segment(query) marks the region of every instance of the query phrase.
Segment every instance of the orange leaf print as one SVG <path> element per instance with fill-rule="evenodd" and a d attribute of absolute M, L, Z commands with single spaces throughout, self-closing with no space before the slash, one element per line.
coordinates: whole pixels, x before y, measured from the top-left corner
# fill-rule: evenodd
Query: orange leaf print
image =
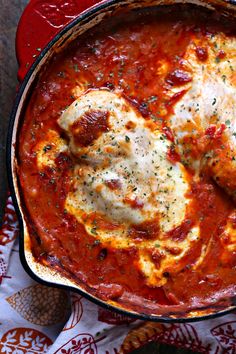
<path fill-rule="evenodd" d="M 121 314 L 116 313 L 112 311 L 99 307 L 98 310 L 98 321 L 113 325 L 120 325 L 127 324 L 131 323 L 135 321 L 135 319 Z"/>
<path fill-rule="evenodd" d="M 69 299 L 66 291 L 37 284 L 38 285 L 31 286 L 19 291 L 6 299 L 11 306 L 25 319 L 30 322 L 39 325 L 46 326 L 55 324 L 66 320 L 69 313 L 70 308 L 69 303 Z"/>
<path fill-rule="evenodd" d="M 72 293 L 71 296 L 71 303 L 72 301 L 71 310 L 72 310 L 70 318 L 67 323 L 63 330 L 64 331 L 69 330 L 75 327 L 79 322 L 82 316 L 83 312 L 83 307 L 81 302 L 82 298 L 83 297 Z"/>
<path fill-rule="evenodd" d="M 12 201 L 11 197 L 9 195 L 8 197 L 5 208 L 2 226 L 0 229 L 0 245 L 5 245 L 13 241 L 18 236 L 19 228 L 18 221 Z"/>
<path fill-rule="evenodd" d="M 52 343 L 51 339 L 44 334 L 36 330 L 29 328 L 15 328 L 6 332 L 3 336 L 0 342 L 0 353 L 15 354 L 24 354 L 29 353 L 33 354 L 38 353 L 47 353 L 49 348 Z"/>
<path fill-rule="evenodd" d="M 95 338 L 90 334 L 88 333 L 81 333 L 72 338 L 55 352 L 54 354 L 58 353 L 63 354 L 98 354 Z M 101 338 L 104 339 L 104 338 L 105 337 Z"/>

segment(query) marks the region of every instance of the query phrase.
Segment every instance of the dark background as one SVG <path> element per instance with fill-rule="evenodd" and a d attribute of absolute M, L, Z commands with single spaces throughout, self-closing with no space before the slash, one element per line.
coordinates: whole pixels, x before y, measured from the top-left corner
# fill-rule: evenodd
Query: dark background
<path fill-rule="evenodd" d="M 0 218 L 1 218 L 3 211 L 7 187 L 6 180 L 5 155 L 5 145 L 8 121 L 9 116 L 17 84 L 16 76 L 17 72 L 17 63 L 15 57 L 15 34 L 19 18 L 27 2 L 26 0 L 0 0 Z"/>
<path fill-rule="evenodd" d="M 9 116 L 11 111 L 11 107 L 13 102 L 17 85 L 17 63 L 15 55 L 15 35 L 18 22 L 21 15 L 28 1 L 26 0 L 0 0 L 0 221 L 2 216 L 6 197 L 7 187 L 7 180 L 5 162 L 5 149 L 7 129 Z M 135 354 L 158 354 L 156 353 L 165 354 L 171 353 L 174 354 L 188 354 L 193 352 L 185 350 L 179 350 L 167 345 L 160 345 L 152 343 L 139 350 L 135 351 Z"/>

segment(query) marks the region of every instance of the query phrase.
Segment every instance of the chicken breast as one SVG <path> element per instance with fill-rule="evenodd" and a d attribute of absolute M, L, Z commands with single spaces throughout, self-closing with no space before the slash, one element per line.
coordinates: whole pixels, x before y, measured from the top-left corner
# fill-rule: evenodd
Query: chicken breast
<path fill-rule="evenodd" d="M 188 209 L 191 203 L 191 198 L 186 196 L 189 189 L 189 175 L 181 163 L 172 163 L 167 158 L 171 143 L 157 128 L 151 121 L 145 119 L 124 99 L 120 93 L 113 93 L 106 90 L 92 90 L 83 94 L 63 113 L 58 122 L 69 138 L 69 146 L 72 153 L 77 160 L 74 170 L 74 189 L 68 194 L 65 207 L 67 211 L 75 216 L 85 227 L 88 233 L 115 248 L 125 248 L 134 246 L 139 249 L 139 257 L 138 264 L 140 269 L 147 278 L 147 283 L 151 285 L 162 285 L 167 280 L 161 275 L 168 269 L 179 269 L 183 257 L 199 238 L 199 228 L 188 220 Z M 177 240 L 167 234 L 179 227 L 183 227 L 186 236 L 181 240 Z M 99 215 L 100 222 L 96 221 Z"/>
<path fill-rule="evenodd" d="M 170 97 L 177 92 L 185 92 L 183 96 L 176 104 L 168 123 L 174 134 L 176 143 L 179 147 L 184 164 L 189 165 L 196 171 L 206 170 L 223 189 L 235 198 L 236 196 L 236 179 L 231 176 L 236 173 L 236 107 L 235 103 L 236 97 L 236 75 L 234 71 L 236 67 L 236 42 L 235 38 L 227 38 L 221 33 L 207 39 L 207 42 L 202 44 L 201 50 L 207 50 L 207 55 L 204 60 L 200 60 L 196 54 L 197 43 L 191 43 L 186 52 L 184 59 L 186 63 L 187 69 L 191 74 L 192 81 L 178 87 L 169 86 L 168 94 Z"/>

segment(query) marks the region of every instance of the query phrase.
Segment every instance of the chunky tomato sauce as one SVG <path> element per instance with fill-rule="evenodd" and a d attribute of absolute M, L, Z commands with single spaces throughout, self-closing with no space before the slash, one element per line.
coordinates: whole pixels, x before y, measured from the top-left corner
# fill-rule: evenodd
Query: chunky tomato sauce
<path fill-rule="evenodd" d="M 64 135 L 57 122 L 61 114 L 75 99 L 72 93 L 73 88 L 85 82 L 88 89 L 105 87 L 110 90 L 120 90 L 128 101 L 147 119 L 151 119 L 173 144 L 169 151 L 167 158 L 174 164 L 182 159 L 174 143 L 174 137 L 168 122 L 175 105 L 185 94 L 185 88 L 179 90 L 177 94 L 168 98 L 167 92 L 170 88 L 183 86 L 192 80 L 191 72 L 186 69 L 186 63 L 183 59 L 186 49 L 193 38 L 197 39 L 196 56 L 198 61 L 204 63 L 208 58 L 208 49 L 204 45 L 206 38 L 220 31 L 233 36 L 232 28 L 229 22 L 198 8 L 178 6 L 160 9 L 156 12 L 148 13 L 139 12 L 110 21 L 97 27 L 76 40 L 62 53 L 55 56 L 40 76 L 28 104 L 19 134 L 18 155 L 20 184 L 32 240 L 32 250 L 37 260 L 54 268 L 73 279 L 90 292 L 105 300 L 112 299 L 129 308 L 136 309 L 144 308 L 146 313 L 160 313 L 162 305 L 196 308 L 216 302 L 226 293 L 232 296 L 236 281 L 236 253 L 232 252 L 221 258 L 224 251 L 221 237 L 227 218 L 234 209 L 232 200 L 225 191 L 214 182 L 208 169 L 203 170 L 199 181 L 191 182 L 191 189 L 189 193 L 193 201 L 186 219 L 177 227 L 170 231 L 166 237 L 179 241 L 184 240 L 189 229 L 198 222 L 200 226 L 200 239 L 195 245 L 176 266 L 180 271 L 173 274 L 171 268 L 162 275 L 168 280 L 162 287 L 151 287 L 146 284 L 145 278 L 136 266 L 137 256 L 137 248 L 115 249 L 102 245 L 96 235 L 92 237 L 86 233 L 84 226 L 65 210 L 64 204 L 68 192 L 71 188 L 71 174 L 74 163 L 72 156 L 62 152 L 56 157 L 54 166 L 46 166 L 42 172 L 37 166 L 35 148 L 38 142 L 45 139 L 50 128 Z M 95 112 L 93 116 L 85 115 L 82 122 L 72 127 L 80 136 L 77 143 L 87 145 L 108 129 L 107 116 Z M 159 230 L 158 222 L 152 222 L 147 225 L 134 225 L 130 230 L 130 237 L 136 239 L 138 248 L 139 238 L 151 239 L 157 237 Z M 208 127 L 205 133 L 207 140 L 210 136 L 213 145 L 215 135 L 218 145 L 220 132 L 214 127 Z M 205 258 L 197 269 L 193 267 L 199 256 L 203 243 L 209 248 Z M 162 256 L 157 248 L 149 251 L 157 268 Z M 138 200 L 126 201 L 138 210 L 144 206 Z M 109 189 L 119 189 L 119 181 L 111 179 Z M 185 153 L 198 156 L 199 148 Z M 168 251 L 177 255 L 181 251 L 176 247 Z M 50 141 L 44 148 L 45 153 L 50 152 Z M 103 220 L 96 220 L 101 228 Z M 193 172 L 189 166 L 189 177 Z M 168 62 L 168 70 L 164 67 Z"/>

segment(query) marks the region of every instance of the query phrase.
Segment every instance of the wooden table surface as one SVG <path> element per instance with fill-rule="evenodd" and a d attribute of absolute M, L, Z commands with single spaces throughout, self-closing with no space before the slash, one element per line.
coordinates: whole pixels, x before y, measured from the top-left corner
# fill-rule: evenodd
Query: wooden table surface
<path fill-rule="evenodd" d="M 14 98 L 16 86 L 17 86 L 17 62 L 15 56 L 15 35 L 18 22 L 21 14 L 28 1 L 26 0 L 0 0 L 0 218 L 2 217 L 7 188 L 6 178 L 5 157 L 5 149 L 8 120 Z M 187 354 L 192 352 L 184 350 L 179 350 L 166 345 L 159 345 L 151 343 L 142 349 L 135 351 L 135 354 L 155 354 L 159 353 L 164 354 L 173 353 L 171 354 L 178 353 Z"/>

